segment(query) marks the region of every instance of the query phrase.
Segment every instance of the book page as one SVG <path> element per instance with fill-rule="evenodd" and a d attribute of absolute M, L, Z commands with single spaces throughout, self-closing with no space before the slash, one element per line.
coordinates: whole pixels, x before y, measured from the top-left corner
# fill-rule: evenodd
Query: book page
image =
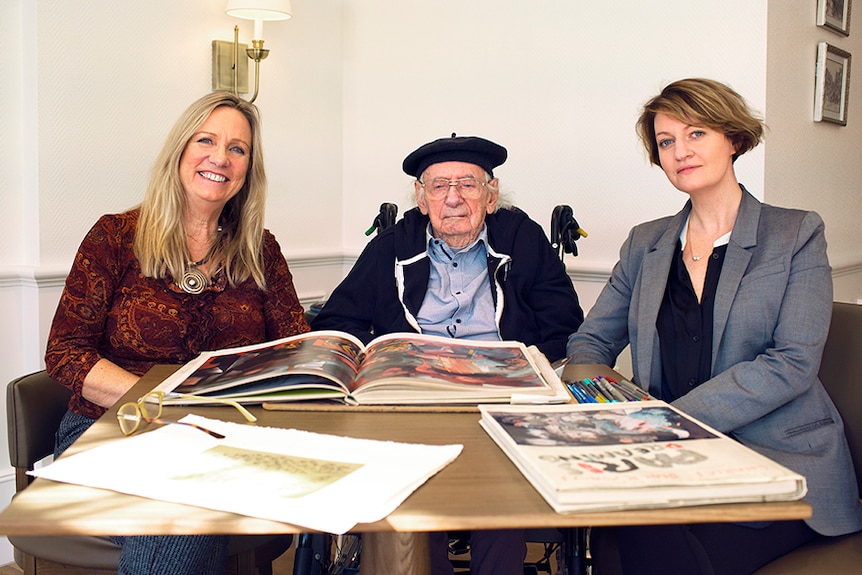
<path fill-rule="evenodd" d="M 538 391 L 547 392 L 550 387 L 524 345 L 517 342 L 492 342 L 455 339 L 414 334 L 391 334 L 377 339 L 368 346 L 360 371 L 351 388 L 355 396 L 359 398 L 375 387 L 392 386 L 418 390 L 436 389 L 455 392 L 462 390 L 477 396 L 507 396 Z"/>
<path fill-rule="evenodd" d="M 154 390 L 221 398 L 241 397 L 287 391 L 300 387 L 337 389 L 340 396 L 347 393 L 348 385 L 356 375 L 362 350 L 362 343 L 348 334 L 322 331 L 304 334 L 262 344 L 203 353 L 199 357 L 185 365 Z"/>

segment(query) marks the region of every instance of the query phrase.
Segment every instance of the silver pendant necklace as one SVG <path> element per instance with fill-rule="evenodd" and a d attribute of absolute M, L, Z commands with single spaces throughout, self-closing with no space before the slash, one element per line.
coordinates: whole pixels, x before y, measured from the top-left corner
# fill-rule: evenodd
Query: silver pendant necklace
<path fill-rule="evenodd" d="M 179 283 L 179 287 L 185 292 L 189 294 L 196 295 L 201 293 L 208 287 L 210 283 L 209 279 L 197 266 L 203 265 L 208 260 L 209 254 L 205 258 L 196 262 L 189 262 L 189 268 L 183 274 Z"/>
<path fill-rule="evenodd" d="M 215 240 L 207 253 L 201 260 L 188 262 L 188 268 L 183 274 L 178 285 L 185 292 L 189 294 L 196 295 L 202 293 L 210 284 L 210 279 L 198 267 L 208 262 L 214 251 L 219 241 Z M 220 234 L 223 226 L 219 225 L 216 230 L 216 234 Z"/>

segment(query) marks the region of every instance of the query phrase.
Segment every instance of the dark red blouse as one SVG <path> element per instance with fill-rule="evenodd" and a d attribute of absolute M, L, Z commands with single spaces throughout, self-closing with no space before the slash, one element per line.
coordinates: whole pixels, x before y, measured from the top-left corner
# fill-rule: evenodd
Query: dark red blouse
<path fill-rule="evenodd" d="M 263 247 L 267 291 L 260 290 L 252 278 L 231 289 L 222 272 L 202 294 L 187 294 L 178 288 L 171 278 L 159 279 L 144 277 L 132 249 L 139 210 L 102 216 L 85 237 L 75 257 L 51 327 L 45 359 L 49 376 L 74 391 L 68 407 L 80 415 L 97 418 L 107 410 L 84 399 L 81 394 L 85 376 L 100 359 L 104 358 L 137 375 L 142 375 L 156 364 L 183 364 L 203 351 L 254 344 L 309 331 L 286 261 L 274 236 L 266 230 Z"/>

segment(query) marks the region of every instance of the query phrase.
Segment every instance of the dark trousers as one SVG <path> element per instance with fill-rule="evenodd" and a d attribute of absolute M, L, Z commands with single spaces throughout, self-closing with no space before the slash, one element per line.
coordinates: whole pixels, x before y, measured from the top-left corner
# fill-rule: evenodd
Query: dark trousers
<path fill-rule="evenodd" d="M 594 528 L 591 533 L 590 548 L 596 575 L 749 575 L 764 565 L 815 538 L 817 534 L 802 521 L 781 521 L 758 526 L 726 523 L 608 528 Z"/>
<path fill-rule="evenodd" d="M 470 575 L 523 575 L 523 564 L 526 557 L 526 542 L 523 528 L 514 530 L 487 530 L 470 532 Z M 429 536 L 429 543 L 432 575 L 452 575 L 454 571 L 448 557 L 448 532 L 431 532 Z"/>

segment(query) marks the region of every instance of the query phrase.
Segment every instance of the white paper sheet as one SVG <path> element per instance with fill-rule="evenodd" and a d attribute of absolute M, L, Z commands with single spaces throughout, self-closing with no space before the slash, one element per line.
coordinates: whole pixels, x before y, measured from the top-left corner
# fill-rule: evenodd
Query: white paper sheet
<path fill-rule="evenodd" d="M 244 425 L 188 415 L 182 421 L 192 422 L 225 435 L 225 439 L 215 439 L 194 428 L 180 425 L 166 425 L 156 430 L 131 436 L 61 459 L 30 474 L 56 481 L 107 489 L 148 498 L 192 505 L 289 523 L 324 532 L 345 533 L 357 524 L 380 520 L 397 508 L 413 491 L 459 455 L 462 445 L 439 446 L 367 440 L 320 434 L 297 430 Z"/>

